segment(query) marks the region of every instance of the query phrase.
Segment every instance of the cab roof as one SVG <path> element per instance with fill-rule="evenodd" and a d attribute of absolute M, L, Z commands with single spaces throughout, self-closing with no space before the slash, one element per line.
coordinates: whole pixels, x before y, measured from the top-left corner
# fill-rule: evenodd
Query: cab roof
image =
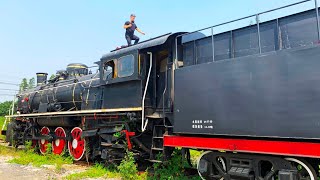
<path fill-rule="evenodd" d="M 160 45 L 164 44 L 173 33 L 168 33 L 163 35 L 144 41 L 139 43 L 135 45 L 130 46 L 121 48 L 119 49 L 113 50 L 109 53 L 106 54 L 101 57 L 101 60 L 106 59 L 108 59 L 115 56 L 119 54 L 124 54 L 134 50 L 138 50 L 143 49 Z"/>

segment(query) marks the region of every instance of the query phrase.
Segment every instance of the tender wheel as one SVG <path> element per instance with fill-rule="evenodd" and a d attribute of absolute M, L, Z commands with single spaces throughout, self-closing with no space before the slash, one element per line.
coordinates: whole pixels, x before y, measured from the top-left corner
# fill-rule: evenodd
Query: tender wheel
<path fill-rule="evenodd" d="M 210 151 L 206 151 L 199 157 L 197 165 L 197 169 L 200 177 L 205 180 L 209 179 L 220 180 L 224 179 L 227 167 L 226 168 L 226 163 L 223 157 L 216 157 L 213 155 L 214 153 Z"/>
<path fill-rule="evenodd" d="M 298 172 L 298 180 L 317 180 L 317 176 L 315 171 L 311 165 L 306 161 L 301 159 L 289 158 L 285 158 L 285 160 L 289 161 L 293 166 L 297 168 Z"/>
<path fill-rule="evenodd" d="M 81 160 L 85 152 L 85 139 L 83 139 L 81 138 L 82 134 L 82 129 L 78 127 L 76 127 L 71 130 L 71 141 L 68 141 L 68 149 L 70 154 L 76 161 Z"/>
<path fill-rule="evenodd" d="M 47 145 L 49 142 L 48 140 L 42 139 L 40 140 L 39 141 L 39 147 L 41 154 L 46 154 L 47 150 Z M 43 127 L 40 131 L 41 135 L 49 135 L 50 131 L 51 130 L 47 127 Z"/>
<path fill-rule="evenodd" d="M 66 143 L 66 134 L 65 130 L 61 127 L 57 127 L 54 132 L 56 136 L 56 138 L 53 142 L 52 140 L 52 149 L 54 154 L 58 154 L 59 155 L 64 151 Z"/>

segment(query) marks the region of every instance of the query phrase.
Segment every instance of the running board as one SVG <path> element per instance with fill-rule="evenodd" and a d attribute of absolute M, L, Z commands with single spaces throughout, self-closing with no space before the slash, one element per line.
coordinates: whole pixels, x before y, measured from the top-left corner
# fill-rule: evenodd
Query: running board
<path fill-rule="evenodd" d="M 61 115 L 59 116 L 70 115 L 79 116 L 97 114 L 102 113 L 106 113 L 125 112 L 130 112 L 141 111 L 142 109 L 142 107 L 132 107 L 130 108 L 124 108 L 106 109 L 101 109 L 87 110 L 69 111 L 53 112 L 35 113 L 28 114 L 24 114 L 5 116 L 7 118 L 28 117 L 32 117 L 47 116 L 56 116 Z"/>

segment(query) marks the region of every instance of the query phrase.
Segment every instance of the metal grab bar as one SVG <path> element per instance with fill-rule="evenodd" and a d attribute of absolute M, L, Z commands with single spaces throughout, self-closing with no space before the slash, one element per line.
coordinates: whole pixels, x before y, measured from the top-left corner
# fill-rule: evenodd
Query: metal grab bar
<path fill-rule="evenodd" d="M 144 92 L 142 100 L 142 111 L 141 130 L 143 133 L 146 129 L 148 123 L 148 119 L 144 120 L 145 116 L 144 112 L 145 106 L 145 99 L 147 91 L 150 78 L 152 68 L 153 56 L 152 52 L 147 52 L 148 55 L 150 55 L 150 63 L 147 79 L 146 84 L 144 90 Z"/>

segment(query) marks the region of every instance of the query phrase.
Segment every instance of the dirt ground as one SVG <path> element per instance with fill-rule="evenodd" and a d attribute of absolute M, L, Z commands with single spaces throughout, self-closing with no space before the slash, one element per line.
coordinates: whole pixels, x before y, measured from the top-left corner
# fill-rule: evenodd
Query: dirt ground
<path fill-rule="evenodd" d="M 55 167 L 51 165 L 45 165 L 41 167 L 36 167 L 29 165 L 21 165 L 9 163 L 6 162 L 12 158 L 13 157 L 5 156 L 0 156 L 0 179 L 3 180 L 34 180 L 55 179 L 63 179 L 63 177 L 67 176 L 67 175 L 83 171 L 85 171 L 88 167 L 84 165 L 79 165 L 75 164 L 69 165 L 63 165 L 62 170 L 58 172 L 56 172 Z"/>

